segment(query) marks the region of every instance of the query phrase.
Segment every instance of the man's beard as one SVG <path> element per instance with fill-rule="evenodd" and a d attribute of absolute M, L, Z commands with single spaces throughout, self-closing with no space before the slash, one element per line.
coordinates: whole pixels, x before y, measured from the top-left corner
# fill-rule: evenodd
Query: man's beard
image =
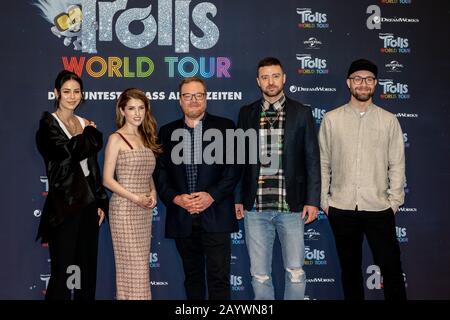
<path fill-rule="evenodd" d="M 265 91 L 264 89 L 263 92 L 266 96 L 271 97 L 275 97 L 279 95 L 283 90 L 283 88 L 279 88 L 274 92 L 276 93 L 270 93 L 272 92 L 266 89 Z"/>
<path fill-rule="evenodd" d="M 201 116 L 203 112 L 189 112 L 186 114 L 188 118 L 192 119 L 196 119 Z"/>
<path fill-rule="evenodd" d="M 374 93 L 374 90 L 367 93 L 361 94 L 362 93 L 357 93 L 355 89 L 354 89 L 350 91 L 352 92 L 351 93 L 355 99 L 361 102 L 365 102 L 369 100 L 373 97 Z"/>
<path fill-rule="evenodd" d="M 185 113 L 188 118 L 192 119 L 196 119 L 202 115 L 205 111 L 205 109 L 200 107 L 193 110 L 186 110 L 186 112 Z"/>

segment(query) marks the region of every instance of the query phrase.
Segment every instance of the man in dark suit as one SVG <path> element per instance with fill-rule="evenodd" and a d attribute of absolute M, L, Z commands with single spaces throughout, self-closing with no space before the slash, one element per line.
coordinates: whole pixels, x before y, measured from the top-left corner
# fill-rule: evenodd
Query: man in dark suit
<path fill-rule="evenodd" d="M 259 152 L 258 161 L 252 162 L 246 157 L 241 180 L 236 190 L 235 201 L 236 215 L 238 219 L 245 217 L 245 228 L 246 242 L 250 258 L 252 281 L 255 299 L 274 299 L 274 290 L 271 274 L 273 244 L 277 232 L 281 243 L 285 271 L 286 269 L 284 299 L 303 300 L 305 291 L 306 277 L 303 269 L 304 257 L 304 225 L 316 219 L 320 202 L 320 161 L 316 130 L 311 109 L 285 96 L 283 89 L 286 80 L 286 76 L 278 59 L 270 57 L 259 61 L 256 80 L 262 92 L 262 98 L 249 105 L 242 107 L 239 114 L 238 127 L 246 131 L 250 129 L 257 131 Z M 246 154 L 251 154 L 252 144 L 246 143 Z M 270 157 L 271 162 L 263 161 Z"/>
<path fill-rule="evenodd" d="M 219 134 L 224 138 L 226 130 L 235 130 L 235 125 L 231 120 L 206 113 L 206 85 L 202 79 L 193 77 L 182 80 L 179 87 L 181 108 L 184 114 L 183 118 L 167 124 L 160 129 L 159 140 L 163 148 L 163 154 L 159 157 L 154 175 L 159 195 L 166 207 L 166 237 L 175 239 L 176 246 L 183 262 L 186 295 L 189 300 L 202 300 L 206 297 L 205 280 L 205 263 L 209 299 L 230 299 L 230 270 L 231 248 L 230 234 L 239 230 L 234 211 L 233 191 L 240 177 L 239 167 L 233 163 L 227 164 L 225 160 L 227 145 L 225 139 L 217 139 L 213 142 L 223 152 L 208 153 L 205 147 L 210 147 L 202 140 L 205 133 Z"/>

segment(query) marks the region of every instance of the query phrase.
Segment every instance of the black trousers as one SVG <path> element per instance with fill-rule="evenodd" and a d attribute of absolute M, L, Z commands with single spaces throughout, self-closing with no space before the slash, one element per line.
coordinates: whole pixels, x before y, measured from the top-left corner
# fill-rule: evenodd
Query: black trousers
<path fill-rule="evenodd" d="M 209 300 L 230 300 L 230 271 L 231 249 L 231 241 L 229 233 L 208 233 L 203 231 L 201 225 L 201 217 L 193 218 L 192 234 L 187 238 L 181 238 L 175 239 L 177 249 L 182 259 L 185 276 L 184 284 L 187 298 L 189 300 L 204 300 L 206 296 L 205 273 L 205 261 L 206 263 L 206 273 L 208 293 Z"/>
<path fill-rule="evenodd" d="M 396 234 L 394 213 L 390 208 L 386 210 L 379 212 L 351 210 L 343 210 L 331 207 L 329 209 L 328 216 L 333 232 L 341 267 L 341 273 L 344 295 L 346 300 L 364 300 L 364 286 L 362 270 L 362 247 L 364 235 L 366 236 L 368 243 L 373 255 L 374 263 L 379 266 L 383 280 L 384 295 L 386 300 L 406 300 L 406 292 L 400 257 L 400 250 Z"/>
<path fill-rule="evenodd" d="M 51 231 L 49 239 L 49 250 L 51 262 L 51 274 L 45 297 L 46 300 L 71 300 L 72 296 L 72 291 L 69 287 L 73 289 L 73 300 L 95 300 L 97 268 L 98 239 L 99 233 L 97 205 L 94 203 L 76 215 L 66 217 L 63 222 Z M 77 278 L 77 271 L 72 266 L 79 269 L 79 282 Z"/>

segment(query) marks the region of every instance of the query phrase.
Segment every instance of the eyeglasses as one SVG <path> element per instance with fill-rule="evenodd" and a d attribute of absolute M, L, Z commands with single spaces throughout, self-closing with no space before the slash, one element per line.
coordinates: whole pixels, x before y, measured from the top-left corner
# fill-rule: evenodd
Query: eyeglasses
<path fill-rule="evenodd" d="M 358 85 L 362 84 L 363 80 L 364 80 L 367 85 L 371 85 L 374 84 L 376 78 L 372 77 L 363 77 L 355 76 L 357 77 L 348 78 L 352 80 L 354 84 Z"/>
<path fill-rule="evenodd" d="M 203 101 L 206 95 L 205 93 L 184 93 L 182 94 L 181 95 L 183 100 L 186 101 L 190 101 L 195 97 L 196 100 L 199 101 Z"/>

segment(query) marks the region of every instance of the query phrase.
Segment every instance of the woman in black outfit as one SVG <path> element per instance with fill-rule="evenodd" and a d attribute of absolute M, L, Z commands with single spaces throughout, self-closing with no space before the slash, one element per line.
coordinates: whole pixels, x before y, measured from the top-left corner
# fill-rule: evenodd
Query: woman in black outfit
<path fill-rule="evenodd" d="M 44 243 L 48 243 L 51 262 L 51 275 L 45 298 L 49 300 L 61 299 L 70 300 L 73 288 L 73 299 L 95 300 L 98 241 L 99 227 L 107 213 L 108 201 L 97 161 L 97 154 L 101 149 L 103 144 L 102 133 L 97 130 L 94 123 L 75 115 L 74 112 L 83 100 L 83 81 L 74 73 L 64 70 L 59 73 L 55 81 L 56 111 L 52 113 L 44 112 L 36 136 L 37 147 L 44 160 L 49 184 L 49 189 L 42 213 L 37 237 Z"/>

